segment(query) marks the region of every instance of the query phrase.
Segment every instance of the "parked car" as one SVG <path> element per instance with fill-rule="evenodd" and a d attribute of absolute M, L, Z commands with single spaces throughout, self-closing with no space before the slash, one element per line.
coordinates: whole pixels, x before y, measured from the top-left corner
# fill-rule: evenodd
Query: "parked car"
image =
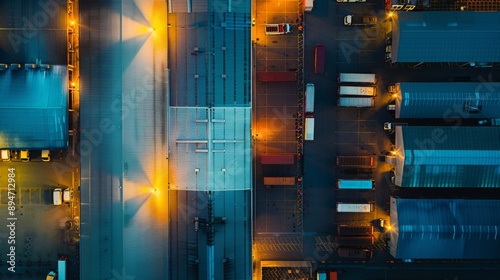
<path fill-rule="evenodd" d="M 47 274 L 46 279 L 47 280 L 52 280 L 57 279 L 54 277 L 57 277 L 57 273 L 53 271 L 51 271 Z"/>
<path fill-rule="evenodd" d="M 379 221 L 379 226 L 382 228 L 386 227 L 385 226 L 385 221 L 386 220 L 382 219 L 377 220 Z"/>
<path fill-rule="evenodd" d="M 11 157 L 10 152 L 10 150 L 1 150 L 1 155 L 2 161 L 10 161 Z"/>
<path fill-rule="evenodd" d="M 69 188 L 65 188 L 67 189 L 64 189 L 63 194 L 63 200 L 64 202 L 68 202 L 68 203 L 72 201 L 73 200 L 73 196 L 71 190 Z"/>
<path fill-rule="evenodd" d="M 21 150 L 21 161 L 22 161 L 26 162 L 30 160 L 29 154 L 29 150 Z"/>
<path fill-rule="evenodd" d="M 42 161 L 50 161 L 50 150 L 42 150 L 41 155 Z"/>

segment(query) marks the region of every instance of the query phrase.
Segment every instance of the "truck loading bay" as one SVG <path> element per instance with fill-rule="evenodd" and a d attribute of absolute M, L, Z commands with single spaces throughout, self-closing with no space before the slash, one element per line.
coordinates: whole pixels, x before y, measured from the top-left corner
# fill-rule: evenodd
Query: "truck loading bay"
<path fill-rule="evenodd" d="M 399 194 L 400 190 L 392 183 L 392 166 L 383 162 L 394 146 L 394 134 L 384 129 L 384 123 L 395 121 L 394 111 L 389 109 L 395 100 L 388 92 L 389 85 L 401 81 L 445 82 L 456 77 L 467 77 L 470 81 L 499 80 L 499 74 L 491 69 L 439 64 L 413 68 L 403 64 L 386 63 L 387 39 L 390 24 L 381 1 L 342 3 L 326 0 L 315 0 L 313 11 L 300 14 L 302 10 L 296 1 L 270 2 L 256 0 L 255 23 L 253 32 L 254 74 L 266 72 L 298 72 L 298 80 L 303 74 L 303 81 L 273 82 L 255 80 L 253 95 L 253 129 L 255 161 L 255 205 L 254 262 L 264 261 L 254 275 L 290 275 L 280 269 L 279 260 L 312 260 L 312 268 L 297 269 L 292 275 L 298 277 L 319 271 L 341 270 L 348 279 L 361 279 L 369 272 L 372 279 L 421 279 L 431 271 L 439 279 L 453 279 L 458 274 L 439 266 L 446 262 L 449 268 L 457 268 L 464 264 L 447 261 L 409 263 L 395 259 L 388 253 L 389 197 Z M 373 108 L 346 108 L 338 106 L 338 77 L 340 73 L 373 73 L 377 76 Z M 363 247 L 372 252 L 369 258 L 342 258 L 337 251 L 339 246 L 337 235 L 338 225 L 373 225 L 373 242 Z M 315 84 L 314 141 L 302 141 L 300 116 L 305 96 L 299 92 L 309 83 Z M 346 15 L 368 15 L 378 17 L 374 26 L 345 26 L 344 21 Z M 374 188 L 360 190 L 338 189 L 337 184 L 340 179 L 374 181 Z M 373 210 L 365 213 L 338 213 L 336 204 L 340 202 L 374 205 Z M 355 166 L 342 166 L 336 163 L 337 157 L 355 156 L 373 159 L 373 165 Z M 268 35 L 264 33 L 266 24 L 290 23 L 293 30 L 292 34 Z M 294 164 L 263 164 L 261 158 L 281 154 L 295 155 Z M 319 43 L 325 46 L 325 68 L 322 74 L 315 74 L 315 48 Z M 297 177 L 296 185 L 290 186 L 264 184 L 264 180 L 272 182 L 269 177 Z M 475 270 L 466 265 L 460 275 L 468 279 L 474 275 Z M 414 269 L 410 276 L 403 271 L 409 268 Z M 413 125 L 430 125 L 424 121 Z M 359 270 L 360 265 L 368 270 Z"/>

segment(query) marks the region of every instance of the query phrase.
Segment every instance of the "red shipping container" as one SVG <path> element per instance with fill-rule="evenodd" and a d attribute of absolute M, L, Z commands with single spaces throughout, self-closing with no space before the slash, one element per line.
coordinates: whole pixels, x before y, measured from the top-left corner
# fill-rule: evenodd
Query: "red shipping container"
<path fill-rule="evenodd" d="M 292 154 L 290 155 L 265 155 L 261 156 L 261 164 L 294 164 L 294 155 Z"/>

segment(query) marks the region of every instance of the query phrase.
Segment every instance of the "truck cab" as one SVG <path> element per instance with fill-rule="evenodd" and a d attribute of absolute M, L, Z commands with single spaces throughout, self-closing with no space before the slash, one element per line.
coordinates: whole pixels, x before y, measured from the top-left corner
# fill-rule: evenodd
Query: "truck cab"
<path fill-rule="evenodd" d="M 265 29 L 265 34 L 268 35 L 279 35 L 288 34 L 292 33 L 293 30 L 291 25 L 287 23 L 281 23 L 279 24 L 266 24 Z"/>
<path fill-rule="evenodd" d="M 386 130 L 390 131 L 394 130 L 396 126 L 407 126 L 407 123 L 397 123 L 385 122 L 384 125 L 384 130 Z"/>
<path fill-rule="evenodd" d="M 346 15 L 344 18 L 344 25 L 347 26 L 369 26 L 377 24 L 377 17 L 369 15 Z"/>

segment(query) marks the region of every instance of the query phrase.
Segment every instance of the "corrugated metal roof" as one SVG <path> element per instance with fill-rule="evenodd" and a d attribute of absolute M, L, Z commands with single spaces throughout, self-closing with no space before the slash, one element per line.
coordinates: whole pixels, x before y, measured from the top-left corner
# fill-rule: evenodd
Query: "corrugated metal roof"
<path fill-rule="evenodd" d="M 199 106 L 203 107 L 220 106 L 250 106 L 251 94 L 250 89 L 251 81 L 250 44 L 251 38 L 249 18 L 250 18 L 249 7 L 247 13 L 222 13 L 209 17 L 203 13 L 197 13 L 195 17 L 179 14 L 178 18 L 182 25 L 174 25 L 177 29 L 175 33 L 178 38 L 172 42 L 176 45 L 172 48 L 177 50 L 176 57 L 172 59 L 173 68 L 170 74 L 171 106 Z"/>
<path fill-rule="evenodd" d="M 496 46 L 500 45 L 500 12 L 473 12 L 433 11 L 431 12 L 396 12 L 393 18 L 393 45 L 392 62 L 500 62 L 500 55 Z"/>
<path fill-rule="evenodd" d="M 170 107 L 170 154 L 169 159 L 171 167 L 170 189 L 177 190 L 216 191 L 231 190 L 246 190 L 251 189 L 251 169 L 252 155 L 250 146 L 251 142 L 250 134 L 251 108 L 229 107 L 199 108 L 185 107 Z"/>
<path fill-rule="evenodd" d="M 500 127 L 407 127 L 396 127 L 396 147 L 398 151 L 395 184 L 402 187 L 463 187 L 496 188 L 500 187 L 500 137 Z"/>
<path fill-rule="evenodd" d="M 500 251 L 500 214 L 500 200 L 443 199 L 411 199 L 391 198 L 391 224 L 393 228 L 391 232 L 391 254 L 396 258 L 405 259 L 497 259 Z"/>
<path fill-rule="evenodd" d="M 17 70 L 8 70 L 0 71 L 0 114 L 0 125 L 1 131 L 0 148 L 13 149 L 58 149 L 68 147 L 68 73 L 67 66 L 53 66 L 50 70 L 44 71 L 36 69 L 27 71 L 23 69 Z"/>
<path fill-rule="evenodd" d="M 35 63 L 35 59 L 41 59 L 42 63 L 46 63 L 56 65 L 62 65 L 67 64 L 67 26 L 68 10 L 66 1 L 41 1 L 20 0 L 16 1 L 0 1 L 0 39 L 0 63 Z"/>
<path fill-rule="evenodd" d="M 400 94 L 396 100 L 396 118 L 500 118 L 500 83 L 476 82 L 470 83 L 460 82 L 438 83 L 415 83 L 399 82 Z"/>
<path fill-rule="evenodd" d="M 168 123 L 169 145 L 169 188 L 172 205 L 181 205 L 180 209 L 173 210 L 168 216 L 174 223 L 170 229 L 169 268 L 171 277 L 179 279 L 192 279 L 212 274 L 217 279 L 250 279 L 252 266 L 251 247 L 251 233 L 252 223 L 250 215 L 252 178 L 251 173 L 252 156 L 250 131 L 251 119 L 251 46 L 250 1 L 169 1 L 170 12 L 176 12 L 169 30 L 169 58 L 170 75 L 169 84 L 170 94 Z M 213 234 L 215 246 L 211 247 L 206 246 L 208 233 L 203 228 L 196 234 L 192 220 L 195 216 L 205 219 L 207 211 L 207 191 L 213 191 L 213 204 L 216 217 L 226 217 L 224 224 L 216 225 Z M 192 12 L 186 13 L 190 5 Z"/>

